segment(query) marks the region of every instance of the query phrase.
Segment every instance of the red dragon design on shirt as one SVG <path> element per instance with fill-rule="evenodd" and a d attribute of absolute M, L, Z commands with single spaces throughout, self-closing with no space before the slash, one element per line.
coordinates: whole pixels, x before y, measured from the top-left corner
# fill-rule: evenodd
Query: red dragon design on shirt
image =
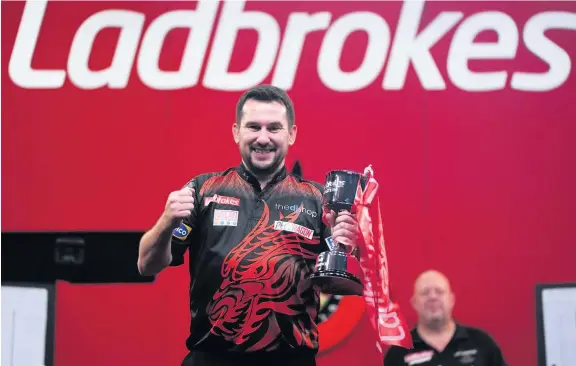
<path fill-rule="evenodd" d="M 222 337 L 248 351 L 275 349 L 275 341 L 281 338 L 290 339 L 293 347 L 304 346 L 313 348 L 317 342 L 317 330 L 313 320 L 317 313 L 318 293 L 313 290 L 308 279 L 310 268 L 306 260 L 315 259 L 318 254 L 306 248 L 307 245 L 319 245 L 319 237 L 308 239 L 297 234 L 274 231 L 274 223 L 269 224 L 270 210 L 265 203 L 262 215 L 257 224 L 245 238 L 231 250 L 224 260 L 221 271 L 223 281 L 208 305 L 207 310 L 212 326 L 211 332 Z M 297 210 L 284 217 L 279 217 L 286 222 L 295 222 L 301 212 Z M 282 318 L 290 317 L 290 329 L 286 329 L 286 322 L 282 322 Z"/>

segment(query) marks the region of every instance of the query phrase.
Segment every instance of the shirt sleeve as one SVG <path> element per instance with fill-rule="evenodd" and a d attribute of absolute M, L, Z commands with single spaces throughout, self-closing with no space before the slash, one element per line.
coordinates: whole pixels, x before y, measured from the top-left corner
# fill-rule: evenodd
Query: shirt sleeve
<path fill-rule="evenodd" d="M 201 198 L 199 193 L 200 189 L 197 178 L 194 178 L 183 187 L 187 187 L 195 189 L 194 200 L 194 207 L 190 216 L 184 218 L 180 226 L 172 232 L 171 247 L 172 260 L 169 266 L 178 266 L 184 264 L 184 256 L 192 242 L 193 235 L 192 233 L 196 225 L 196 219 L 199 214 L 200 200 Z"/>

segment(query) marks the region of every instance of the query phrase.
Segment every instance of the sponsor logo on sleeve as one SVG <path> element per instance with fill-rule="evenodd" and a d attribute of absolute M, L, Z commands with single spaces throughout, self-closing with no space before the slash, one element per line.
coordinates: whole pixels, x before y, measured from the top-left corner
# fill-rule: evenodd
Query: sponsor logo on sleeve
<path fill-rule="evenodd" d="M 174 237 L 180 240 L 185 240 L 189 235 L 192 229 L 191 227 L 183 223 L 180 226 L 175 229 L 174 228 L 173 235 Z"/>

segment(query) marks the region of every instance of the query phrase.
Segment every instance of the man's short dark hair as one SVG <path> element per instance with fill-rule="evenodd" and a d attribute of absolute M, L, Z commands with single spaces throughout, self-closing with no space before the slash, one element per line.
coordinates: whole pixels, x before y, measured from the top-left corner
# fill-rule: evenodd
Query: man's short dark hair
<path fill-rule="evenodd" d="M 292 101 L 285 91 L 280 88 L 270 85 L 260 85 L 252 88 L 243 93 L 238 102 L 236 108 L 236 119 L 237 123 L 241 122 L 244 104 L 250 99 L 263 102 L 278 102 L 282 104 L 286 107 L 288 126 L 291 128 L 294 124 L 295 119 L 294 108 Z"/>

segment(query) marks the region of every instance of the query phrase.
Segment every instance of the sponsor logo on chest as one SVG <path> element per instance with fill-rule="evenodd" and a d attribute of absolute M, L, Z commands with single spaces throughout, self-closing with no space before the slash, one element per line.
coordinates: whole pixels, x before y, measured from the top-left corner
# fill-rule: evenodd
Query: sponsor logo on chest
<path fill-rule="evenodd" d="M 215 209 L 214 211 L 213 226 L 237 226 L 238 222 L 238 217 L 239 211 L 233 210 L 225 210 Z"/>
<path fill-rule="evenodd" d="M 318 216 L 317 212 L 313 210 L 305 208 L 303 204 L 299 205 L 295 205 L 285 204 L 276 203 L 275 208 L 280 211 L 284 211 L 299 212 L 312 217 L 314 218 Z"/>
<path fill-rule="evenodd" d="M 463 364 L 469 364 L 475 361 L 476 359 L 477 349 L 469 349 L 467 350 L 461 350 L 454 353 L 454 357 L 459 359 L 460 363 Z"/>
<path fill-rule="evenodd" d="M 215 194 L 211 197 L 205 197 L 204 200 L 204 205 L 205 207 L 209 205 L 209 204 L 213 202 L 217 204 L 227 205 L 240 206 L 240 200 L 239 198 L 224 196 L 223 196 Z"/>
<path fill-rule="evenodd" d="M 308 239 L 312 239 L 314 231 L 301 225 L 290 222 L 279 221 L 275 221 L 274 226 L 274 230 L 286 231 L 298 234 Z"/>

